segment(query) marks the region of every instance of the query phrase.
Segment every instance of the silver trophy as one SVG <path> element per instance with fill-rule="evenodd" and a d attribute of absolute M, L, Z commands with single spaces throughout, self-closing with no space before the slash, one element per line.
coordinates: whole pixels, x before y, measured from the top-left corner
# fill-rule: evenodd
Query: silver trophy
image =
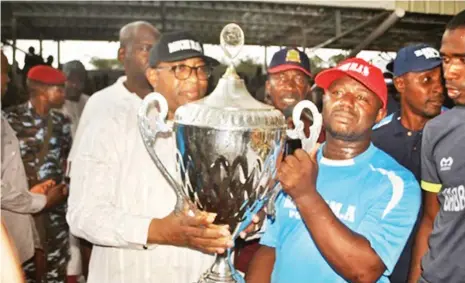
<path fill-rule="evenodd" d="M 188 207 L 191 216 L 200 210 L 217 214 L 214 224 L 228 224 L 234 240 L 251 222 L 252 216 L 260 210 L 269 199 L 274 199 L 280 189 L 279 184 L 274 180 L 277 164 L 281 157 L 286 135 L 302 139 L 302 144 L 311 148 L 310 143 L 315 143 L 321 128 L 321 116 L 314 105 L 310 102 L 295 108 L 293 114 L 296 126 L 294 130 L 287 130 L 285 118 L 281 112 L 254 99 L 249 93 L 234 69 L 233 60 L 239 53 L 244 43 L 244 35 L 242 30 L 237 24 L 229 24 L 221 31 L 220 42 L 225 54 L 230 59 L 230 65 L 213 92 L 203 99 L 181 106 L 176 110 L 172 128 L 164 122 L 169 108 L 162 94 L 152 93 L 145 97 L 138 114 L 140 131 L 147 149 L 156 165 L 173 188 L 177 196 L 176 212 Z M 234 268 L 230 258 L 231 250 L 223 254 L 217 254 L 213 265 L 200 278 L 198 283 L 225 283 L 244 282 L 243 278 Z M 175 176 L 171 175 L 157 155 L 154 148 L 155 141 L 167 134 L 174 134 L 177 150 L 176 158 L 177 166 Z M 314 119 L 312 132 L 308 140 L 303 134 L 303 123 L 299 120 L 303 108 L 309 108 L 312 112 Z M 154 123 L 146 116 L 157 104 L 158 108 Z"/>

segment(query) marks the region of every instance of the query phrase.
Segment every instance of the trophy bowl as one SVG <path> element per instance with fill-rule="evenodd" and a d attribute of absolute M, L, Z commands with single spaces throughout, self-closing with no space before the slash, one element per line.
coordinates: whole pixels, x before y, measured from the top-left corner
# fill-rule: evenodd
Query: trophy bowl
<path fill-rule="evenodd" d="M 253 215 L 263 208 L 266 202 L 276 196 L 280 189 L 275 177 L 278 163 L 281 159 L 286 136 L 290 135 L 302 139 L 303 125 L 300 120 L 300 114 L 304 108 L 310 108 L 315 119 L 309 143 L 315 143 L 321 127 L 321 116 L 313 103 L 309 102 L 294 109 L 295 130 L 288 131 L 284 115 L 273 107 L 255 100 L 248 92 L 243 81 L 239 77 L 231 64 L 212 93 L 200 100 L 183 105 L 176 110 L 172 128 L 165 123 L 169 105 L 160 93 L 152 93 L 144 98 L 138 114 L 139 128 L 147 149 L 152 159 L 177 194 L 176 212 L 188 207 L 193 216 L 199 210 L 217 214 L 214 224 L 227 224 L 234 240 L 251 222 Z M 200 277 L 198 283 L 223 283 L 244 282 L 243 278 L 234 268 L 230 260 L 231 250 L 217 256 L 211 268 Z M 171 175 L 157 156 L 154 147 L 156 139 L 163 138 L 164 134 L 174 135 L 177 151 L 175 158 L 177 166 L 175 176 Z M 223 49 L 231 60 L 236 56 L 244 42 L 242 29 L 234 24 L 229 24 L 223 29 L 221 40 Z M 157 105 L 154 127 L 146 115 Z M 232 48 L 228 49 L 228 40 Z"/>

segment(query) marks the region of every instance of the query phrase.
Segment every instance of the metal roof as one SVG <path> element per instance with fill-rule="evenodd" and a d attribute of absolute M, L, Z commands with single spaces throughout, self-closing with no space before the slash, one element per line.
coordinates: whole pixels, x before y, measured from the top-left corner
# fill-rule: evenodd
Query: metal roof
<path fill-rule="evenodd" d="M 380 9 L 331 7 L 302 4 L 248 1 L 214 1 L 208 2 L 186 1 L 104 1 L 94 2 L 82 1 L 66 2 L 62 1 L 48 2 L 11 2 L 1 1 L 1 41 L 14 39 L 14 25 L 16 25 L 16 39 L 92 40 L 117 41 L 119 28 L 134 20 L 144 20 L 153 24 L 163 32 L 183 29 L 190 30 L 204 43 L 218 44 L 220 32 L 224 25 L 231 22 L 238 23 L 243 29 L 246 36 L 246 45 L 270 45 L 311 47 L 350 30 L 356 26 L 371 19 L 370 23 L 346 36 L 327 45 L 330 48 L 352 49 L 361 42 L 385 20 L 392 11 Z M 413 13 L 407 13 L 385 33 L 369 44 L 365 49 L 394 51 L 408 43 L 423 42 L 437 45 L 440 41 L 445 25 L 451 17 L 443 15 L 432 15 Z"/>

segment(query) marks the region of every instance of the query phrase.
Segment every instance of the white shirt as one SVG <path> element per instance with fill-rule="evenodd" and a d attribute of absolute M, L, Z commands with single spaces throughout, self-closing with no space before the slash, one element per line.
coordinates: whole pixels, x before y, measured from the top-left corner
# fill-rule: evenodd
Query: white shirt
<path fill-rule="evenodd" d="M 125 78 L 120 78 L 115 84 L 93 95 L 89 100 L 82 115 L 71 154 L 72 163 L 70 195 L 68 201 L 67 219 L 72 233 L 95 244 L 90 261 L 88 283 L 104 283 L 149 282 L 176 283 L 197 281 L 201 275 L 213 262 L 213 256 L 189 249 L 170 246 L 155 245 L 146 250 L 142 248 L 147 242 L 148 227 L 152 218 L 163 218 L 173 210 L 176 199 L 174 192 L 152 161 L 144 146 L 137 124 L 137 112 L 142 100 L 135 94 L 128 91 L 123 84 Z M 175 143 L 173 137 L 156 142 L 155 147 L 166 167 L 175 172 Z"/>
<path fill-rule="evenodd" d="M 66 100 L 60 111 L 63 114 L 70 120 L 71 128 L 71 133 L 73 140 L 74 140 L 79 122 L 82 113 L 89 97 L 89 96 L 85 94 L 81 94 L 78 101 Z M 69 249 L 70 256 L 69 260 L 67 264 L 67 275 L 82 275 L 82 262 L 80 250 L 80 244 L 79 240 L 70 233 L 69 238 L 70 251 Z M 69 173 L 69 170 L 66 171 Z"/>
<path fill-rule="evenodd" d="M 19 142 L 14 131 L 2 114 L 1 119 L 1 212 L 6 228 L 14 243 L 21 263 L 31 258 L 34 254 L 34 249 L 39 245 L 38 236 L 33 219 L 31 214 L 41 211 L 46 205 L 46 196 L 29 192 L 29 187 L 23 163 L 20 152 Z"/>
<path fill-rule="evenodd" d="M 78 101 L 66 100 L 60 111 L 63 114 L 70 120 L 71 128 L 71 133 L 73 140 L 74 140 L 79 122 L 82 113 L 89 96 L 85 94 L 81 94 Z M 67 275 L 78 275 L 82 274 L 82 262 L 80 250 L 80 243 L 78 239 L 71 234 L 69 234 L 70 256 L 69 260 L 67 264 Z"/>
<path fill-rule="evenodd" d="M 86 103 L 89 98 L 90 97 L 82 93 L 78 101 L 67 100 L 66 99 L 64 104 L 60 110 L 60 112 L 70 119 L 71 125 L 71 129 L 72 137 L 74 138 L 79 122 L 80 117 L 82 113 Z"/>

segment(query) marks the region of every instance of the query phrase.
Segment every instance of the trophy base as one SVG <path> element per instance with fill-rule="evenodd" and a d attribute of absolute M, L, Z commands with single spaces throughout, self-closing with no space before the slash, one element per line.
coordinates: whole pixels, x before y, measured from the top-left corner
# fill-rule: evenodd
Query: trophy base
<path fill-rule="evenodd" d="M 204 273 L 197 283 L 245 283 L 244 278 L 240 275 L 238 271 L 236 271 L 231 263 L 230 258 L 230 253 L 229 251 L 224 254 L 218 255 L 217 253 L 214 263 L 210 269 Z"/>

